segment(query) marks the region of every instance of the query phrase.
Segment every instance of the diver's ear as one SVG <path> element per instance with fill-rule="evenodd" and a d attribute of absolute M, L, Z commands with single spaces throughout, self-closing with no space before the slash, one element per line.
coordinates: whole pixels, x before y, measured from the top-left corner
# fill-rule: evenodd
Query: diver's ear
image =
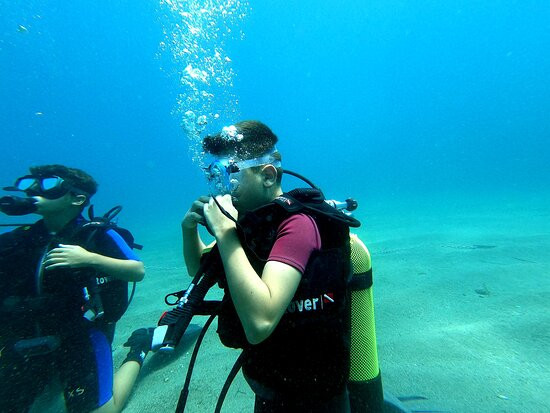
<path fill-rule="evenodd" d="M 73 196 L 73 200 L 72 205 L 77 206 L 82 206 L 86 204 L 87 198 L 85 195 L 80 194 Z"/>
<path fill-rule="evenodd" d="M 271 164 L 267 164 L 262 167 L 262 179 L 264 186 L 269 187 L 273 186 L 276 182 L 278 173 L 276 168 L 272 165 Z"/>

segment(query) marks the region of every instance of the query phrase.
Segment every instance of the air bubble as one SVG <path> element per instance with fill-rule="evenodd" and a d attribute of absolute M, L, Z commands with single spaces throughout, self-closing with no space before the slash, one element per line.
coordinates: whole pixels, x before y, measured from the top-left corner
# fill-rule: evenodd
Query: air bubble
<path fill-rule="evenodd" d="M 163 11 L 163 32 L 166 38 L 159 45 L 160 51 L 169 53 L 179 72 L 180 84 L 180 92 L 174 112 L 180 119 L 183 128 L 188 138 L 192 159 L 199 160 L 203 158 L 200 134 L 209 122 L 209 118 L 216 120 L 220 118 L 233 121 L 237 115 L 238 102 L 232 90 L 235 74 L 232 68 L 232 61 L 225 52 L 227 40 L 239 41 L 243 33 L 239 26 L 249 12 L 249 1 L 228 0 L 160 0 Z"/>

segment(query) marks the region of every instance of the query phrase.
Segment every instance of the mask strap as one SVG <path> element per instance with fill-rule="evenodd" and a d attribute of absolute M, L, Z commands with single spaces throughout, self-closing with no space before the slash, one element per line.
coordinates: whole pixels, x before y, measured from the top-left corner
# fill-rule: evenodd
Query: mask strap
<path fill-rule="evenodd" d="M 281 167 L 281 161 L 275 158 L 274 155 L 278 150 L 274 147 L 271 151 L 264 155 L 260 157 L 241 161 L 236 161 L 235 164 L 241 169 L 246 169 L 251 167 L 263 165 L 267 164 L 271 164 L 276 167 Z"/>

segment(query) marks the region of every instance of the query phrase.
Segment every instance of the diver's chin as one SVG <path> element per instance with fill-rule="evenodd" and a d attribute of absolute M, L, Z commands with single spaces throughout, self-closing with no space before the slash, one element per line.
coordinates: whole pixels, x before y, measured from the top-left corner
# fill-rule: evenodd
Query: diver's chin
<path fill-rule="evenodd" d="M 240 211 L 239 203 L 238 199 L 232 196 L 231 199 L 233 206 L 239 213 Z"/>
<path fill-rule="evenodd" d="M 240 215 L 241 214 L 245 211 L 243 211 L 239 202 L 238 198 L 231 196 L 232 203 L 234 207 Z"/>

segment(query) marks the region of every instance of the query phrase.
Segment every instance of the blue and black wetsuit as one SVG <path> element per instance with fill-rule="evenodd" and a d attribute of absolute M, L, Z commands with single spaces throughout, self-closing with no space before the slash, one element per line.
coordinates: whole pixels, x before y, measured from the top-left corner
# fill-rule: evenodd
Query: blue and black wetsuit
<path fill-rule="evenodd" d="M 110 317 L 107 310 L 104 318 L 92 322 L 82 316 L 88 300 L 82 290 L 94 282 L 102 282 L 101 296 L 108 307 L 120 300 L 124 309 L 127 302 L 127 284 L 96 273 L 88 269 L 63 269 L 46 271 L 42 270 L 42 261 L 46 253 L 61 243 L 79 245 L 96 253 L 114 258 L 138 260 L 138 258 L 120 235 L 113 229 L 96 230 L 93 235 L 93 246 L 85 245 L 90 238 L 80 230 L 86 222 L 82 217 L 78 217 L 57 234 L 49 234 L 43 221 L 0 235 L 0 322 L 2 326 L 0 339 L 0 412 L 26 412 L 47 383 L 56 377 L 63 383 L 67 409 L 72 412 L 86 412 L 101 406 L 112 398 L 113 368 L 111 349 L 115 322 L 118 317 Z"/>

